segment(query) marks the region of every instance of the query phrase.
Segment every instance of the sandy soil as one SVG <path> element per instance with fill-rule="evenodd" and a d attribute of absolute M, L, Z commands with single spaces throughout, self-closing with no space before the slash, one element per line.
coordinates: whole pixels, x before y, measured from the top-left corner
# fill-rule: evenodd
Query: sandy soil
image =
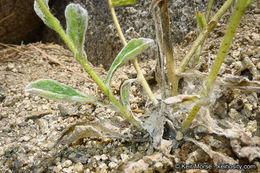
<path fill-rule="evenodd" d="M 260 111 L 259 92 L 241 90 L 234 87 L 220 87 L 215 95 L 216 101 L 210 108 L 210 120 L 217 122 L 225 131 L 217 133 L 214 128 L 210 130 L 202 125 L 202 116 L 195 121 L 192 130 L 179 139 L 174 145 L 164 151 L 155 149 L 148 135 L 146 140 L 130 140 L 126 138 L 117 139 L 85 138 L 72 145 L 60 145 L 55 148 L 49 149 L 59 138 L 63 130 L 70 124 L 77 120 L 90 121 L 97 119 L 108 119 L 122 131 L 129 132 L 137 136 L 146 135 L 141 132 L 136 131 L 116 113 L 110 109 L 88 104 L 68 103 L 49 100 L 24 92 L 25 86 L 38 79 L 53 79 L 68 85 L 92 96 L 104 98 L 97 87 L 74 59 L 72 53 L 58 45 L 36 43 L 34 44 L 15 46 L 15 50 L 8 48 L 0 50 L 0 172 L 124 172 L 210 172 L 229 171 L 256 172 L 260 170 L 260 147 L 258 142 L 260 138 Z M 244 17 L 232 44 L 231 49 L 226 58 L 219 76 L 224 77 L 230 74 L 236 76 L 245 77 L 251 81 L 260 81 L 259 75 L 260 67 L 260 13 L 259 4 L 254 3 Z M 197 69 L 202 72 L 208 72 L 208 68 L 215 58 L 222 38 L 225 32 L 226 24 L 229 15 L 225 15 L 207 40 L 203 51 L 201 64 Z M 150 102 L 139 84 L 133 84 L 131 91 L 131 108 L 139 118 L 148 112 Z M 118 70 L 111 85 L 114 93 L 118 96 L 120 84 L 123 80 L 137 77 L 135 71 L 130 65 L 126 64 Z M 144 60 L 140 64 L 149 83 L 157 94 L 158 88 L 155 77 L 155 60 Z M 185 37 L 183 44 L 174 46 L 175 56 L 181 59 L 191 45 L 192 41 L 195 37 L 194 31 Z M 244 170 L 234 169 L 223 169 L 215 166 L 220 165 L 241 165 Z M 185 115 L 178 115 L 170 113 L 168 120 L 181 122 Z M 93 67 L 95 71 L 104 79 L 107 72 L 101 67 Z M 195 163 L 204 165 L 203 169 L 194 169 Z M 185 79 L 180 88 L 181 93 L 185 91 Z M 82 75 L 78 75 L 64 67 L 63 64 Z M 177 141 L 169 137 L 163 137 L 167 141 Z M 48 58 L 46 54 L 58 61 Z M 202 84 L 198 82 L 193 85 Z"/>

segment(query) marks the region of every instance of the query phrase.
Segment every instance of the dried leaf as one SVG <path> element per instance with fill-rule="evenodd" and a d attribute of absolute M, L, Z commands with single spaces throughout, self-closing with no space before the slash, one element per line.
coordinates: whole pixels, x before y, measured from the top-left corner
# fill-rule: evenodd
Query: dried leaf
<path fill-rule="evenodd" d="M 234 139 L 236 140 L 231 140 L 231 142 L 230 143 L 233 150 L 237 155 L 240 158 L 246 157 L 248 158 L 250 162 L 257 158 L 260 158 L 260 148 L 255 146 L 247 146 L 243 147 L 241 146 L 241 142 L 239 142 L 239 140 Z"/>
<path fill-rule="evenodd" d="M 257 92 L 260 92 L 260 82 L 258 81 L 249 81 L 247 78 L 243 77 L 232 76 L 228 76 L 223 79 L 222 80 L 225 85 L 236 87 L 240 89 L 249 90 Z"/>
<path fill-rule="evenodd" d="M 184 138 L 188 141 L 191 141 L 192 142 L 198 146 L 203 150 L 212 158 L 215 165 L 216 166 L 220 165 L 227 164 L 233 165 L 238 164 L 238 161 L 237 161 L 230 157 L 221 153 L 213 151 L 212 149 L 205 144 L 201 142 L 199 142 L 190 138 Z"/>
<path fill-rule="evenodd" d="M 233 76 L 229 75 L 229 76 L 223 78 L 217 77 L 216 84 L 221 85 L 225 87 L 230 87 L 234 88 L 234 87 L 239 89 L 256 92 L 260 92 L 260 82 L 258 81 L 251 81 L 244 77 Z M 196 70 L 186 70 L 188 71 L 181 73 L 176 74 L 181 77 L 192 78 L 197 78 L 206 79 L 208 75 L 207 73 L 203 73 Z"/>
<path fill-rule="evenodd" d="M 145 121 L 143 124 L 143 128 L 153 137 L 153 144 L 154 148 L 159 149 L 161 145 L 161 142 L 163 134 L 164 126 L 165 122 L 165 118 L 162 116 L 160 116 L 161 114 L 157 112 L 153 112 Z"/>
<path fill-rule="evenodd" d="M 227 122 L 227 123 L 229 127 L 228 129 L 224 129 L 219 126 L 218 127 L 218 122 L 211 117 L 208 109 L 206 108 L 202 108 L 201 111 L 202 112 L 197 118 L 198 123 L 203 126 L 207 128 L 210 131 L 208 132 L 214 133 L 218 135 L 224 136 L 231 139 L 237 139 L 244 143 L 244 144 L 249 145 L 256 146 L 256 145 L 260 146 L 260 137 L 254 136 L 256 137 L 250 137 L 252 136 L 248 133 L 246 133 L 242 126 L 236 123 L 230 124 L 232 123 Z"/>
<path fill-rule="evenodd" d="M 260 158 L 260 148 L 257 146 L 260 146 L 260 137 L 257 136 L 251 137 L 252 135 L 248 132 L 247 134 L 244 129 L 241 125 L 240 125 L 236 123 L 227 123 L 229 127 L 228 129 L 224 129 L 220 127 L 217 125 L 217 121 L 212 118 L 209 114 L 209 110 L 205 108 L 201 110 L 203 116 L 199 115 L 197 119 L 197 120 L 201 126 L 202 125 L 208 129 L 211 133 L 214 133 L 218 135 L 224 136 L 230 139 L 231 139 L 231 146 L 234 151 L 238 156 L 239 157 L 246 157 L 251 161 L 256 158 Z M 243 147 L 240 146 L 242 145 Z"/>
<path fill-rule="evenodd" d="M 173 104 L 182 103 L 186 101 L 194 101 L 199 99 L 201 97 L 198 95 L 177 95 L 179 96 L 170 97 L 162 101 L 164 102 L 164 103 L 169 105 Z"/>
<path fill-rule="evenodd" d="M 119 133 L 115 131 L 116 127 L 115 127 L 108 123 L 104 121 L 102 122 L 103 121 L 84 122 L 76 122 L 70 125 L 64 130 L 61 136 L 57 141 L 52 147 L 52 148 L 60 144 L 70 144 L 78 140 L 79 139 L 87 137 L 96 138 L 101 138 L 99 137 L 105 138 L 109 137 L 110 138 L 122 138 L 123 136 Z"/>

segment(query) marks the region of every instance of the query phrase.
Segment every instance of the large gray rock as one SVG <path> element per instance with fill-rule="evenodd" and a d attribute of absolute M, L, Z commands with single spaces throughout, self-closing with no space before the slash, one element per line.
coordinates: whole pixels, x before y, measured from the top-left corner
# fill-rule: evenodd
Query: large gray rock
<path fill-rule="evenodd" d="M 33 7 L 33 1 L 35 0 L 1 0 L 0 3 L 0 42 L 6 43 L 19 44 L 23 41 L 25 42 L 29 42 L 33 41 L 38 38 L 38 40 L 40 35 L 39 34 L 40 32 L 39 28 L 43 25 L 40 19 L 38 18 L 34 12 Z"/>
<path fill-rule="evenodd" d="M 113 23 L 109 8 L 108 9 L 107 0 L 90 0 L 86 1 L 80 0 L 73 0 L 74 3 L 79 3 L 88 10 L 89 18 L 89 22 L 86 39 L 86 49 L 89 61 L 90 61 L 95 65 L 102 63 L 106 69 L 108 68 L 122 47 L 122 43 L 121 43 Z M 129 6 L 116 7 L 116 12 L 119 21 L 124 33 L 128 40 L 132 38 L 133 32 L 125 33 L 131 28 L 142 37 L 145 37 L 155 39 L 155 29 L 151 11 L 150 8 L 151 4 L 151 0 L 139 0 L 136 4 Z M 195 8 L 203 12 L 207 5 L 207 3 L 202 0 L 190 1 L 177 0 L 175 1 L 169 1 L 168 5 L 169 7 L 169 13 L 171 24 L 173 43 L 180 43 L 185 35 L 192 29 L 194 28 L 195 24 L 194 16 Z M 61 21 L 65 27 L 64 11 L 65 7 L 72 0 L 65 0 L 62 4 L 57 0 L 53 5 L 52 10 Z M 53 31 L 46 29 L 45 32 L 44 41 L 61 42 Z M 149 57 L 147 56 L 148 54 L 141 56 L 144 58 L 153 58 L 157 55 L 155 50 L 149 50 Z"/>
<path fill-rule="evenodd" d="M 64 10 L 67 4 L 71 2 L 75 3 L 79 3 L 88 10 L 89 18 L 86 40 L 86 49 L 89 61 L 91 61 L 94 65 L 103 64 L 105 68 L 108 68 L 120 50 L 123 46 L 119 38 L 116 30 L 107 4 L 107 0 L 66 0 L 60 1 L 50 0 L 49 5 L 52 12 L 61 22 L 65 29 L 65 23 Z M 16 16 L 11 17 L 6 21 L 0 23 L 0 41 L 8 43 L 19 43 L 22 41 L 32 41 L 37 36 L 42 36 L 40 40 L 47 42 L 63 43 L 56 33 L 42 24 L 34 13 L 33 10 L 33 0 L 2 0 L 0 8 L 0 19 L 6 16 L 12 12 L 14 12 Z M 150 8 L 151 4 L 151 0 L 139 0 L 136 4 L 129 6 L 116 7 L 116 12 L 119 22 L 128 41 L 135 36 L 135 31 L 138 36 L 155 39 L 155 27 Z M 187 33 L 194 29 L 196 22 L 194 19 L 194 13 L 196 9 L 203 13 L 207 6 L 207 1 L 201 0 L 169 0 L 168 2 L 173 44 L 176 44 L 181 42 Z M 155 58 L 157 54 L 155 49 L 149 49 L 149 57 L 147 52 L 143 55 L 139 57 L 143 58 Z M 224 0 L 220 0 L 214 6 L 215 9 L 219 7 Z"/>

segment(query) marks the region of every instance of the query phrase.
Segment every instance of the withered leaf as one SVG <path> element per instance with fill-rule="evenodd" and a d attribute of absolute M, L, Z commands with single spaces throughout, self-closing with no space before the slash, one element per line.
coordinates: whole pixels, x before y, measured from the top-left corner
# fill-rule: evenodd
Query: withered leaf
<path fill-rule="evenodd" d="M 52 148 L 60 144 L 68 144 L 72 143 L 77 140 L 83 138 L 87 137 L 96 138 L 102 137 L 103 138 L 111 137 L 112 138 L 121 138 L 124 136 L 122 135 L 116 131 L 115 132 L 116 127 L 106 122 L 104 121 L 106 120 L 101 121 L 97 120 L 98 121 L 91 121 L 79 122 L 79 121 L 72 124 L 64 130 L 61 136 L 57 141 L 51 148 Z"/>
<path fill-rule="evenodd" d="M 228 76 L 223 79 L 222 80 L 224 84 L 228 86 L 232 86 L 236 87 L 240 89 L 249 90 L 257 92 L 260 92 L 260 82 L 258 81 L 251 81 L 244 77 L 232 76 Z"/>
<path fill-rule="evenodd" d="M 244 157 L 248 158 L 250 162 L 257 158 L 260 158 L 260 148 L 256 146 L 243 146 L 242 148 L 242 145 L 240 141 L 235 139 L 233 141 L 232 139 L 230 143 L 233 150 L 237 155 L 239 158 L 243 158 Z"/>
<path fill-rule="evenodd" d="M 237 161 L 230 157 L 221 153 L 213 151 L 210 147 L 205 144 L 201 142 L 199 142 L 190 138 L 184 138 L 188 141 L 192 142 L 198 146 L 203 150 L 212 158 L 215 165 L 228 164 L 233 165 L 238 164 L 238 161 Z"/>
<path fill-rule="evenodd" d="M 169 105 L 172 104 L 182 103 L 186 101 L 194 101 L 199 99 L 201 97 L 198 95 L 188 95 L 182 94 L 184 95 L 179 95 L 172 97 L 166 98 L 168 99 L 163 100 L 164 103 Z"/>

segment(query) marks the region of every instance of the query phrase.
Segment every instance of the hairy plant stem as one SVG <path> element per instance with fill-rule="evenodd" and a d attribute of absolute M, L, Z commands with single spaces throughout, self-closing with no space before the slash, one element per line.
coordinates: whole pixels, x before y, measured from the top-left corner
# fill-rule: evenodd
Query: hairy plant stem
<path fill-rule="evenodd" d="M 115 97 L 109 89 L 104 83 L 95 73 L 87 63 L 85 60 L 85 58 L 82 58 L 76 57 L 77 61 L 82 65 L 85 70 L 91 77 L 99 87 L 102 91 L 109 99 L 119 110 L 122 115 L 130 122 L 134 124 L 136 126 L 140 128 L 142 128 L 140 122 L 135 119 L 122 105 Z M 53 27 L 52 29 L 54 29 L 61 37 L 72 52 L 75 56 L 78 56 L 77 52 L 75 47 L 61 26 L 59 22 L 51 13 L 43 2 L 42 0 L 37 0 L 37 2 L 39 5 L 42 11 L 50 21 L 52 23 Z"/>
<path fill-rule="evenodd" d="M 76 53 L 76 49 L 73 44 L 67 36 L 65 32 L 60 24 L 60 23 L 57 18 L 53 16 L 47 7 L 44 3 L 43 0 L 36 0 L 40 7 L 42 11 L 46 16 L 52 24 L 52 29 L 56 31 L 60 36 L 68 47 L 73 53 L 74 54 Z"/>
<path fill-rule="evenodd" d="M 151 90 L 145 78 L 144 77 L 140 67 L 136 58 L 132 60 L 131 61 L 137 73 L 138 79 L 140 80 L 141 84 L 154 104 L 157 105 L 158 103 L 158 102 Z M 127 44 L 126 40 L 123 34 L 117 18 L 116 15 L 113 5 L 111 0 L 108 0 L 108 3 L 111 13 L 114 23 L 120 38 L 124 46 L 128 45 Z"/>
<path fill-rule="evenodd" d="M 235 33 L 236 29 L 240 22 L 245 10 L 250 3 L 254 0 L 238 0 L 237 4 L 236 5 L 235 10 L 231 17 L 227 30 L 222 42 L 215 61 L 214 62 L 209 75 L 206 81 L 205 86 L 202 91 L 201 93 L 202 99 L 204 96 L 204 98 L 208 97 L 214 84 L 220 68 L 228 51 L 233 38 Z M 200 108 L 199 104 L 195 105 L 190 113 L 182 125 L 182 131 L 185 131 L 190 125 L 193 120 L 200 109 Z"/>

